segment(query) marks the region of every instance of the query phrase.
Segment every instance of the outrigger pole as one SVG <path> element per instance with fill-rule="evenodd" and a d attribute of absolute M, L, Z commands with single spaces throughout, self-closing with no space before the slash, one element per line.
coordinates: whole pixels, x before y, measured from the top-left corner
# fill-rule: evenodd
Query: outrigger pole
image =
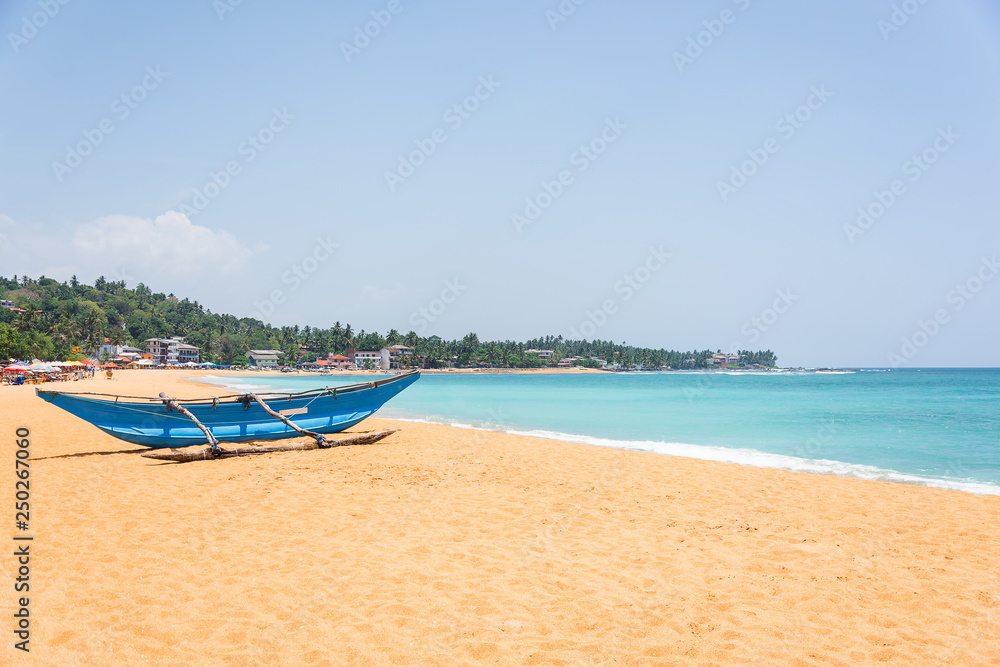
<path fill-rule="evenodd" d="M 190 419 L 206 436 L 211 448 L 211 454 L 218 457 L 222 452 L 217 440 L 208 428 L 203 424 L 188 410 L 169 397 L 166 393 L 160 391 L 159 395 L 169 410 L 175 410 L 182 415 Z"/>
<path fill-rule="evenodd" d="M 253 399 L 264 410 L 270 415 L 281 421 L 288 427 L 302 435 L 306 435 L 314 438 L 319 448 L 330 448 L 331 444 L 323 435 L 300 428 L 283 415 L 269 407 L 262 399 L 255 394 L 249 392 L 245 398 Z"/>
<path fill-rule="evenodd" d="M 310 436 L 315 439 L 317 448 L 329 448 L 333 446 L 322 434 L 302 429 L 285 416 L 274 410 L 258 396 L 253 393 L 249 393 L 244 396 L 244 402 L 248 404 L 252 398 L 263 410 L 286 425 L 286 426 L 302 435 Z M 213 457 L 218 457 L 227 451 L 219 447 L 217 440 L 208 428 L 203 424 L 188 410 L 172 399 L 162 391 L 159 395 L 170 410 L 174 410 L 191 420 L 205 435 L 211 447 L 210 452 Z"/>
<path fill-rule="evenodd" d="M 283 423 L 288 427 L 302 435 L 313 437 L 319 448 L 330 448 L 331 444 L 323 435 L 300 428 L 285 416 L 274 410 L 258 396 L 253 393 L 247 393 L 243 399 L 248 403 L 251 398 L 266 412 Z M 158 395 L 163 399 L 168 408 L 176 411 L 191 420 L 206 436 L 210 445 L 213 456 L 219 456 L 223 451 L 219 446 L 217 440 L 208 428 L 203 424 L 188 410 L 172 399 L 166 394 L 162 392 Z"/>

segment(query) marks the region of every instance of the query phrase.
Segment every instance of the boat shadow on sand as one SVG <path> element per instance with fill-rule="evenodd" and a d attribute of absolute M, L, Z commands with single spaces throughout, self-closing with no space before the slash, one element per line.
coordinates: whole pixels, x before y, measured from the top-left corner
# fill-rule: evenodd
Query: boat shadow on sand
<path fill-rule="evenodd" d="M 58 459 L 82 457 L 124 454 L 142 453 L 150 450 L 147 448 L 140 448 L 136 449 L 105 451 L 83 452 L 68 454 L 44 457 L 33 457 L 32 460 L 38 461 L 52 459 Z"/>
<path fill-rule="evenodd" d="M 43 457 L 35 457 L 31 460 L 39 461 L 44 460 L 127 454 L 140 454 L 158 451 L 179 452 L 200 450 L 205 446 L 201 444 L 182 448 L 166 448 L 156 449 L 143 447 L 123 450 L 83 452 Z M 346 446 L 356 446 L 375 443 L 367 442 L 365 436 L 375 435 L 380 440 L 389 434 L 384 431 L 378 431 L 372 429 L 343 432 L 348 437 L 340 440 L 332 440 L 333 447 Z M 256 446 L 264 446 L 273 444 L 273 441 L 262 440 L 242 443 L 238 446 L 244 450 L 252 449 Z M 307 440 L 300 441 L 296 439 L 283 441 L 291 446 L 307 444 Z M 232 444 L 225 442 L 219 442 L 220 445 Z"/>

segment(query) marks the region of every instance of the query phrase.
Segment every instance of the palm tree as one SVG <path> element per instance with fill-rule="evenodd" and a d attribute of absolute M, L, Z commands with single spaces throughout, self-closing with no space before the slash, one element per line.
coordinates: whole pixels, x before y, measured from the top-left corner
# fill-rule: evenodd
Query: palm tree
<path fill-rule="evenodd" d="M 213 333 L 211 329 L 206 330 L 203 345 L 203 351 L 204 351 L 202 359 L 203 361 L 207 361 L 212 352 L 212 348 L 214 339 Z"/>
<path fill-rule="evenodd" d="M 63 346 L 69 346 L 71 342 L 76 341 L 79 337 L 76 322 L 68 314 L 63 313 L 61 317 L 54 323 L 50 326 L 49 335 Z"/>
<path fill-rule="evenodd" d="M 124 323 L 119 324 L 121 325 L 111 327 L 109 334 L 110 343 L 117 346 L 122 345 L 126 342 L 124 332 Z"/>
<path fill-rule="evenodd" d="M 22 332 L 27 331 L 34 328 L 35 323 L 37 319 L 37 313 L 32 304 L 26 302 L 24 312 L 20 313 L 17 320 L 17 329 Z"/>
<path fill-rule="evenodd" d="M 92 355 L 103 343 L 103 327 L 97 312 L 92 310 L 86 316 L 82 324 L 81 337 L 85 338 L 84 347 Z"/>

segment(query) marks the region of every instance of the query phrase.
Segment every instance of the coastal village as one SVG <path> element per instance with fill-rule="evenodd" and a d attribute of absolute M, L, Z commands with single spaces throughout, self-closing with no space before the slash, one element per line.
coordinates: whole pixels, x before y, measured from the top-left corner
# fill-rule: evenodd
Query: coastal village
<path fill-rule="evenodd" d="M 143 348 L 122 344 L 114 345 L 106 338 L 92 360 L 61 362 L 19 362 L 13 360 L 1 371 L 8 383 L 18 376 L 23 382 L 29 375 L 32 382 L 67 379 L 66 375 L 78 375 L 81 369 L 100 369 L 110 377 L 115 369 L 132 368 L 143 369 L 166 368 L 267 370 L 329 372 L 338 370 L 383 372 L 427 367 L 426 358 L 416 353 L 413 347 L 399 344 L 383 347 L 378 350 L 357 350 L 350 346 L 343 354 L 329 353 L 322 357 L 292 365 L 283 363 L 284 351 L 274 349 L 252 349 L 245 352 L 246 364 L 226 365 L 200 360 L 201 349 L 185 342 L 183 338 L 154 338 L 145 339 Z M 587 368 L 610 371 L 667 370 L 673 369 L 646 368 L 612 363 L 595 356 L 587 357 L 574 356 L 557 357 L 553 350 L 530 348 L 524 353 L 538 358 L 539 366 L 560 369 Z M 760 370 L 767 370 L 759 365 L 743 366 L 739 355 L 727 355 L 720 352 L 711 355 L 709 370 L 741 367 Z M 446 369 L 462 368 L 476 370 L 488 370 L 495 367 L 488 362 L 476 358 L 471 365 L 461 366 L 453 362 Z M 301 345 L 302 357 L 308 356 L 309 350 Z"/>
<path fill-rule="evenodd" d="M 335 322 L 331 327 L 272 326 L 258 320 L 211 312 L 195 301 L 155 292 L 141 284 L 129 289 L 122 281 L 112 282 L 99 278 L 92 287 L 79 282 L 17 276 L 0 279 L 0 376 L 7 383 L 19 383 L 78 378 L 99 368 L 105 376 L 119 369 L 162 369 L 167 368 L 272 370 L 327 373 L 337 371 L 390 372 L 413 368 L 430 371 L 597 370 L 612 372 L 692 370 L 776 370 L 776 356 L 769 350 L 725 354 L 722 350 L 681 351 L 640 347 L 600 340 L 569 340 L 559 336 L 545 336 L 521 342 L 507 340 L 481 341 L 474 332 L 455 340 L 391 330 L 382 335 Z"/>
<path fill-rule="evenodd" d="M 292 365 L 284 363 L 285 352 L 277 349 L 250 349 L 245 353 L 246 361 L 241 367 L 260 370 L 295 369 L 318 371 L 328 370 L 379 370 L 386 371 L 413 368 L 428 368 L 425 358 L 415 352 L 415 347 L 397 344 L 375 350 L 357 350 L 350 346 L 341 354 L 331 352 L 322 357 Z M 123 367 L 163 366 L 216 367 L 220 365 L 201 361 L 199 347 L 185 343 L 184 338 L 151 338 L 144 341 L 144 349 L 123 345 L 112 345 L 107 341 L 99 348 L 97 356 L 105 364 L 111 363 Z M 523 354 L 537 357 L 540 367 L 570 368 L 582 367 L 606 370 L 644 370 L 643 365 L 614 363 L 595 356 L 586 357 L 574 356 L 557 357 L 554 350 L 528 348 Z M 708 360 L 711 368 L 749 367 L 763 369 L 759 364 L 743 365 L 740 355 L 720 353 L 712 353 Z M 485 360 L 478 359 L 463 367 L 454 362 L 446 368 L 492 368 L 496 366 Z M 301 357 L 308 357 L 310 352 L 307 346 L 299 345 Z M 645 368 L 645 370 L 674 370 L 670 368 Z"/>

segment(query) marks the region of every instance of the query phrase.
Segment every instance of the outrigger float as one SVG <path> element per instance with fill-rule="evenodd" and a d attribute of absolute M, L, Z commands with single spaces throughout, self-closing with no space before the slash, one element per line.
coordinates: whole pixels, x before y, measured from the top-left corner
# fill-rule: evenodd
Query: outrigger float
<path fill-rule="evenodd" d="M 296 393 L 235 394 L 178 402 L 162 392 L 157 398 L 126 396 L 88 392 L 64 392 L 36 389 L 37 396 L 96 426 L 109 435 L 128 442 L 152 448 L 179 448 L 208 443 L 208 448 L 191 452 L 147 452 L 143 457 L 177 461 L 212 459 L 281 451 L 304 450 L 376 442 L 396 431 L 388 430 L 331 440 L 323 436 L 346 430 L 370 416 L 389 400 L 419 378 L 419 369 L 390 378 L 345 386 L 310 390 Z M 252 446 L 225 449 L 218 442 L 241 442 L 284 439 L 301 435 L 312 437 L 315 442 Z"/>

